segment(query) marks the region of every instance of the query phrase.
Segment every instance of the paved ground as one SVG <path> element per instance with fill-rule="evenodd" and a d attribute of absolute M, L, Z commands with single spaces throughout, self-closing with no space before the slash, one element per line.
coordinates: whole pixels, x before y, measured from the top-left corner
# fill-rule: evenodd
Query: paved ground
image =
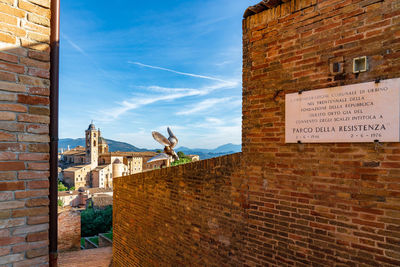
<path fill-rule="evenodd" d="M 112 259 L 112 247 L 103 247 L 105 248 L 90 249 L 68 252 L 63 252 L 59 254 L 58 259 L 58 266 L 61 267 L 109 267 Z"/>

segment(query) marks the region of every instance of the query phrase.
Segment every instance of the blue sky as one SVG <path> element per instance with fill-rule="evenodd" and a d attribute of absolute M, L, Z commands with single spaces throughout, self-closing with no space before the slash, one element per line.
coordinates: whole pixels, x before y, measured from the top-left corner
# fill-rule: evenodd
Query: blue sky
<path fill-rule="evenodd" d="M 105 138 L 127 142 L 139 147 L 155 148 L 160 146 L 152 139 L 151 131 L 156 130 L 166 135 L 166 127 L 170 126 L 179 140 L 178 146 L 185 146 L 193 148 L 213 148 L 226 143 L 241 144 L 242 15 L 247 7 L 260 1 L 240 0 L 186 0 L 122 1 L 87 0 L 83 1 L 61 1 L 61 58 L 60 81 L 60 138 L 82 138 L 85 130 L 92 119 Z"/>

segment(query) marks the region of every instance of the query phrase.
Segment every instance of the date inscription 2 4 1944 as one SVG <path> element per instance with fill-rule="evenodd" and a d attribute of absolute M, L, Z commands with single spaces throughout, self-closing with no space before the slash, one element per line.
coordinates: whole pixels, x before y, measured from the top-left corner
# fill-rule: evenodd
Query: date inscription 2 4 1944
<path fill-rule="evenodd" d="M 380 142 L 400 142 L 400 78 L 395 79 L 383 80 L 378 83 L 370 82 L 323 89 L 308 91 L 300 93 L 286 94 L 285 101 L 285 142 L 288 143 L 323 143 L 346 142 L 373 142 L 377 140 Z"/>

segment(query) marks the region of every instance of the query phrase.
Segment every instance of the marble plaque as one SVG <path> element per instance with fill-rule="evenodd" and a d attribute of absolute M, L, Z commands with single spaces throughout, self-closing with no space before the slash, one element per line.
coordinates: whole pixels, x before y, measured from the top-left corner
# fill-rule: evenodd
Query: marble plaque
<path fill-rule="evenodd" d="M 377 140 L 380 142 L 400 142 L 400 78 L 395 79 L 383 80 L 378 83 L 370 82 L 336 87 L 317 90 L 305 91 L 300 94 L 299 93 L 287 94 L 285 98 L 285 143 L 295 143 L 299 142 L 306 143 L 355 142 L 373 142 Z"/>

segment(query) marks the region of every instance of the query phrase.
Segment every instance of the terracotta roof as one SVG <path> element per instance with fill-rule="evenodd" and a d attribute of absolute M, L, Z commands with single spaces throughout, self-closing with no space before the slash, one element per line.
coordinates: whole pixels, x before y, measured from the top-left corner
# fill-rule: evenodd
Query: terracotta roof
<path fill-rule="evenodd" d="M 79 191 L 77 190 L 73 190 L 75 191 L 62 191 L 58 192 L 58 196 L 61 197 L 65 196 L 78 195 L 79 193 Z"/>
<path fill-rule="evenodd" d="M 104 153 L 100 154 L 100 156 L 118 156 L 125 157 L 129 156 L 136 157 L 152 157 L 156 155 L 158 153 L 150 151 L 144 152 L 124 152 L 116 151 L 118 152 L 114 152 Z"/>
<path fill-rule="evenodd" d="M 78 146 L 74 148 L 73 149 L 64 151 L 63 154 L 63 155 L 67 155 L 79 153 L 85 152 L 85 147 L 81 146 Z"/>
<path fill-rule="evenodd" d="M 89 167 L 89 169 L 91 165 L 76 165 L 78 166 L 73 166 L 68 168 L 64 170 L 64 172 L 67 171 L 76 171 L 85 167 Z"/>
<path fill-rule="evenodd" d="M 246 9 L 245 13 L 244 13 L 243 17 L 246 18 L 255 14 L 260 13 L 268 9 L 274 8 L 275 7 L 279 5 L 283 2 L 287 2 L 291 0 L 264 0 L 259 3 Z"/>
<path fill-rule="evenodd" d="M 90 194 L 106 193 L 113 192 L 113 190 L 112 189 L 104 188 L 89 188 L 88 190 Z"/>
<path fill-rule="evenodd" d="M 108 195 L 101 194 L 92 197 L 93 205 L 93 206 L 98 207 L 102 207 L 111 206 L 113 203 L 113 197 Z"/>
<path fill-rule="evenodd" d="M 101 170 L 111 165 L 109 164 L 105 164 L 107 165 L 100 165 L 93 170 Z"/>

